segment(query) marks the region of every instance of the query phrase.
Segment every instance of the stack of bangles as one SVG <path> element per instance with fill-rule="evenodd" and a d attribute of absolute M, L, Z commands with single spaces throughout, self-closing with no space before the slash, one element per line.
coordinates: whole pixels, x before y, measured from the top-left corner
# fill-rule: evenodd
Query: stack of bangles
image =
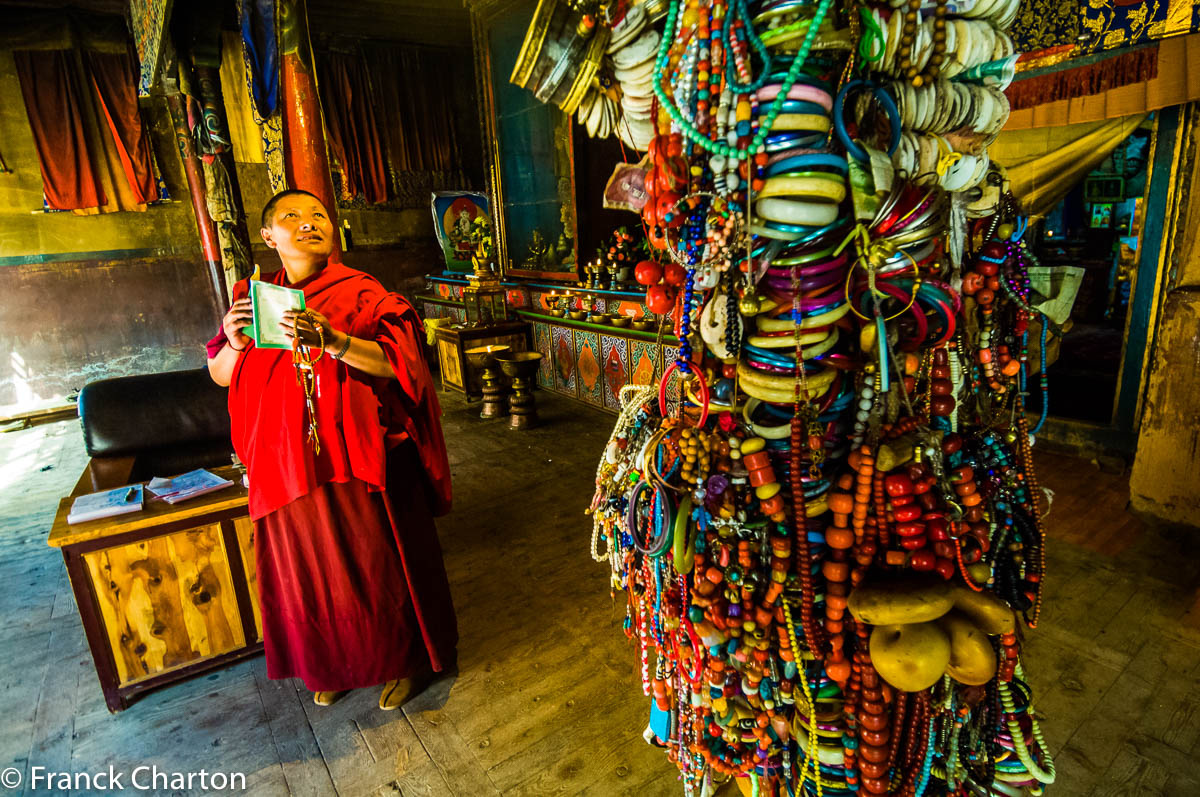
<path fill-rule="evenodd" d="M 631 537 L 635 548 L 643 554 L 652 557 L 659 557 L 671 549 L 674 509 L 673 500 L 667 490 L 653 486 L 648 481 L 639 481 L 630 497 L 626 519 L 627 530 Z"/>
<path fill-rule="evenodd" d="M 944 228 L 947 197 L 945 192 L 934 189 L 922 189 L 906 184 L 895 190 L 884 200 L 876 214 L 870 229 L 872 240 L 887 236 L 897 247 L 906 247 L 938 236 Z"/>
<path fill-rule="evenodd" d="M 810 75 L 801 74 L 788 91 L 770 125 L 771 133 L 765 140 L 764 149 L 742 167 L 753 172 L 748 174 L 755 215 L 750 226 L 751 232 L 764 238 L 790 242 L 823 234 L 840 224 L 839 205 L 846 197 L 847 162 L 844 156 L 833 153 L 824 148 L 831 129 L 833 100 L 829 83 Z M 758 111 L 772 107 L 783 89 L 783 74 L 770 74 L 766 84 L 755 93 L 752 111 L 760 125 L 764 120 L 758 117 Z"/>
<path fill-rule="evenodd" d="M 859 281 L 853 288 L 852 304 L 862 316 L 869 317 L 875 310 L 877 300 L 886 319 L 901 317 L 903 327 L 912 330 L 910 334 L 903 335 L 899 344 L 899 350 L 908 351 L 941 346 L 952 338 L 956 329 L 956 318 L 961 302 L 960 296 L 940 280 L 914 278 L 910 276 L 889 280 L 876 279 L 873 295 L 866 280 Z"/>

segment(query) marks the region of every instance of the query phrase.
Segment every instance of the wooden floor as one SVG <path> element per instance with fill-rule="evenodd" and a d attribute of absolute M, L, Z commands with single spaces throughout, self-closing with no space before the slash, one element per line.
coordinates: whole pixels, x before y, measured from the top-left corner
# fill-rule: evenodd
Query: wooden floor
<path fill-rule="evenodd" d="M 150 694 L 116 717 L 105 708 L 59 555 L 43 543 L 58 498 L 72 486 L 85 461 L 77 422 L 55 423 L 0 436 L 0 767 L 76 772 L 154 766 L 165 772 L 242 772 L 252 794 L 373 795 L 682 795 L 671 764 L 640 739 L 648 711 L 635 672 L 635 652 L 621 631 L 623 607 L 610 599 L 605 566 L 592 563 L 587 551 L 591 524 L 582 512 L 590 498 L 595 462 L 613 418 L 544 393 L 538 395 L 545 426 L 525 433 L 510 432 L 501 422 L 478 420 L 475 408 L 447 398 L 445 424 L 455 478 L 456 510 L 439 524 L 460 624 L 460 669 L 398 712 L 380 712 L 375 691 L 360 690 L 331 708 L 317 708 L 299 683 L 267 681 L 262 657 Z M 1042 454 L 1041 480 L 1054 491 L 1046 607 L 1041 627 L 1028 636 L 1026 662 L 1060 773 L 1051 795 L 1200 795 L 1200 557 L 1195 539 L 1148 529 L 1125 512 L 1126 481 L 1082 461 Z"/>

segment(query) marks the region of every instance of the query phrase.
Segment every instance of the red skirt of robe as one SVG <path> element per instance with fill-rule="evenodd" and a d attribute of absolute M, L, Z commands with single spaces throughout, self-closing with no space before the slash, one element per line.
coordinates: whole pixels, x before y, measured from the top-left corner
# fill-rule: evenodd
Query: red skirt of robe
<path fill-rule="evenodd" d="M 365 687 L 408 676 L 428 664 L 437 672 L 455 666 L 457 626 L 448 583 L 416 447 L 407 440 L 387 453 L 387 490 L 371 493 L 363 481 L 330 482 L 255 521 L 255 552 L 268 678 L 299 677 L 311 691 L 334 691 Z"/>

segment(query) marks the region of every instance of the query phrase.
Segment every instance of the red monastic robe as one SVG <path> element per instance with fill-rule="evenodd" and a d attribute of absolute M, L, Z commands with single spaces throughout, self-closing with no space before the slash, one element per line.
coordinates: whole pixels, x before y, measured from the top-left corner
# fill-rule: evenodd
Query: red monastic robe
<path fill-rule="evenodd" d="M 301 677 L 310 690 L 339 690 L 368 686 L 408 675 L 428 663 L 437 672 L 454 665 L 458 631 L 433 518 L 449 510 L 451 497 L 449 468 L 440 423 L 440 408 L 421 346 L 422 328 L 416 312 L 404 298 L 386 291 L 373 277 L 342 265 L 329 264 L 312 277 L 291 285 L 282 269 L 264 279 L 304 291 L 307 306 L 325 315 L 336 329 L 380 344 L 397 378 L 373 378 L 326 355 L 317 363 L 315 399 L 321 450 L 315 457 L 307 440 L 306 407 L 289 350 L 257 349 L 250 343 L 236 364 L 228 394 L 233 446 L 248 469 L 250 516 L 254 520 L 257 577 L 269 678 Z M 208 345 L 212 357 L 226 341 L 222 331 Z M 248 295 L 248 281 L 235 285 L 234 300 Z"/>

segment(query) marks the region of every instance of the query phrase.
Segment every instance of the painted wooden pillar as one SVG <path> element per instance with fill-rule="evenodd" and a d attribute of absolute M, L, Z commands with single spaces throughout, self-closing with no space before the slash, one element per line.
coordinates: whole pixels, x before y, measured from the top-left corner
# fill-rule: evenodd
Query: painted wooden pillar
<path fill-rule="evenodd" d="M 1162 141 L 1161 126 L 1158 145 L 1174 152 L 1169 164 L 1171 202 L 1165 204 L 1170 233 L 1163 236 L 1162 252 L 1145 275 L 1139 269 L 1137 291 L 1143 290 L 1143 277 L 1147 280 L 1146 290 L 1153 292 L 1150 345 L 1145 349 L 1146 384 L 1136 456 L 1130 478 L 1130 494 L 1132 509 L 1161 521 L 1200 527 L 1200 190 L 1200 112 L 1194 104 L 1178 109 L 1166 109 L 1179 119 L 1177 145 Z M 1156 156 L 1154 169 L 1161 167 Z M 1132 329 L 1129 336 L 1132 345 L 1134 336 Z"/>
<path fill-rule="evenodd" d="M 229 308 L 229 302 L 215 224 L 209 216 L 205 183 L 196 154 L 184 104 L 183 94 L 175 93 L 166 97 L 198 230 L 202 253 L 206 261 L 218 306 L 223 313 Z"/>
<path fill-rule="evenodd" d="M 226 283 L 231 288 L 234 283 L 249 276 L 253 268 L 250 251 L 250 240 L 232 144 L 219 149 L 205 165 L 205 169 L 211 171 L 211 184 L 222 189 L 208 198 L 214 209 L 210 213 L 216 223 Z M 200 56 L 195 56 L 194 70 L 202 111 L 202 124 L 206 125 L 210 136 L 222 141 L 231 141 L 219 74 L 219 48 L 214 63 L 200 63 Z"/>
<path fill-rule="evenodd" d="M 281 105 L 284 116 L 284 159 L 288 185 L 311 192 L 319 198 L 329 211 L 332 221 L 337 225 L 337 204 L 330 169 L 308 27 L 305 0 L 278 0 L 280 54 L 282 77 Z M 340 262 L 340 244 L 335 236 L 332 262 Z"/>

